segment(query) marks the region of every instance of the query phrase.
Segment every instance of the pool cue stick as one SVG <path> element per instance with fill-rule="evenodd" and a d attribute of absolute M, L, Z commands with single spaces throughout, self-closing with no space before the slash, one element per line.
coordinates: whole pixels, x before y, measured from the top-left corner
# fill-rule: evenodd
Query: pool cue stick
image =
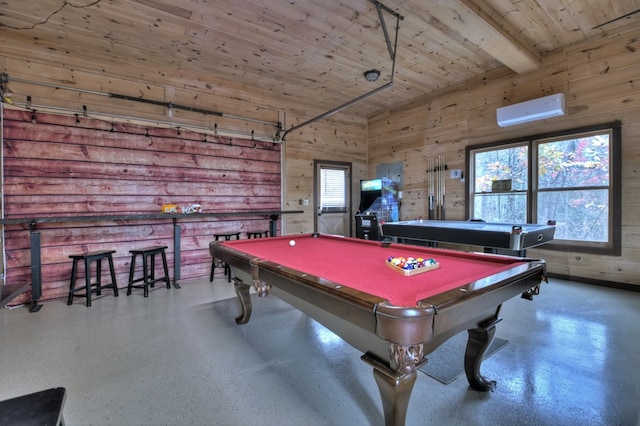
<path fill-rule="evenodd" d="M 429 194 L 428 197 L 428 220 L 432 220 L 434 216 L 434 174 L 433 167 L 434 159 L 430 157 L 428 160 L 428 190 Z"/>
<path fill-rule="evenodd" d="M 446 167 L 445 156 L 443 155 L 440 157 L 442 158 L 441 163 L 441 182 L 442 188 L 441 195 L 442 193 L 441 200 L 441 213 L 440 218 L 441 220 L 445 220 L 445 205 L 446 183 Z"/>
<path fill-rule="evenodd" d="M 442 177 L 441 173 L 442 165 L 441 156 L 439 156 L 438 161 L 439 165 L 438 170 L 438 177 L 439 189 L 438 194 L 439 192 L 438 211 L 438 220 L 441 220 L 442 198 Z"/>
<path fill-rule="evenodd" d="M 439 221 L 439 213 L 440 205 L 439 207 L 440 199 L 440 193 L 439 170 L 439 156 L 434 159 L 435 165 L 434 173 L 435 177 L 435 219 Z"/>
<path fill-rule="evenodd" d="M 439 179 L 438 170 L 439 164 L 438 157 L 434 157 L 434 183 L 435 187 L 434 191 L 435 195 L 434 210 L 434 219 L 438 221 L 439 209 Z"/>
<path fill-rule="evenodd" d="M 432 206 L 432 210 L 430 213 L 430 219 L 436 219 L 436 201 L 437 203 L 436 194 L 437 187 L 436 184 L 436 174 L 435 165 L 436 161 L 435 158 L 431 158 L 431 165 L 432 183 L 433 187 L 432 191 L 433 197 Z"/>
<path fill-rule="evenodd" d="M 442 184 L 440 181 L 440 168 L 441 166 L 440 161 L 440 157 L 438 154 L 438 158 L 436 161 L 437 166 L 436 169 L 436 180 L 438 183 L 438 200 L 436 203 L 437 210 L 436 211 L 436 216 L 440 221 L 440 204 L 442 201 Z"/>
<path fill-rule="evenodd" d="M 434 157 L 434 198 L 435 196 L 434 205 L 434 220 L 438 220 L 439 202 L 439 193 L 438 170 L 438 157 Z"/>

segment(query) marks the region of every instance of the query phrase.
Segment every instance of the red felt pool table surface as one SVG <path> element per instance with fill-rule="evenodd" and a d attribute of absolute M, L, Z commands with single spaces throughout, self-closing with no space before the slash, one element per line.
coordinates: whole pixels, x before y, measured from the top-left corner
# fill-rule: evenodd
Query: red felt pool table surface
<path fill-rule="evenodd" d="M 504 271 L 526 262 L 514 257 L 498 256 L 400 244 L 383 244 L 378 241 L 361 240 L 325 235 L 304 234 L 298 235 L 224 242 L 222 245 L 234 248 L 257 258 L 265 259 L 274 263 L 379 297 L 396 306 L 415 306 L 419 301 Z M 388 267 L 385 263 L 389 257 L 415 257 L 432 258 L 441 265 L 438 269 L 411 276 L 407 276 Z M 296 241 L 294 247 L 289 244 L 290 240 Z"/>

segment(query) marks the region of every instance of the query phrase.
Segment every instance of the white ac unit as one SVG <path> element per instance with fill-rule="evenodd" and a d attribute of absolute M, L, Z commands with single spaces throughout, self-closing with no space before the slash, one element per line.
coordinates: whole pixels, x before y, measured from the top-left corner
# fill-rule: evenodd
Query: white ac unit
<path fill-rule="evenodd" d="M 497 108 L 497 122 L 500 127 L 505 127 L 527 122 L 545 119 L 547 118 L 565 115 L 565 98 L 563 93 L 559 93 L 507 106 L 503 107 Z"/>

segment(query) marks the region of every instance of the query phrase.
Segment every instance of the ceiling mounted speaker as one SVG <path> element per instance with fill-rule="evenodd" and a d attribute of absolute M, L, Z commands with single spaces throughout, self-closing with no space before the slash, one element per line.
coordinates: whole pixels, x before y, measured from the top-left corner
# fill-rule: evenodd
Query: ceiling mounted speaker
<path fill-rule="evenodd" d="M 515 104 L 496 109 L 497 117 L 497 122 L 500 127 L 505 127 L 528 122 L 545 119 L 553 117 L 565 115 L 565 98 L 563 93 L 556 94 Z"/>

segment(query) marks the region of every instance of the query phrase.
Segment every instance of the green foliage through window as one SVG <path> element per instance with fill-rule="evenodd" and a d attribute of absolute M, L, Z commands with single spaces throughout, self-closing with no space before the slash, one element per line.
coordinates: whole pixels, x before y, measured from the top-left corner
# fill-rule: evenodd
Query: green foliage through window
<path fill-rule="evenodd" d="M 472 219 L 482 219 L 489 222 L 545 224 L 553 220 L 556 224 L 554 245 L 579 250 L 588 247 L 588 251 L 619 252 L 620 230 L 620 175 L 619 170 L 620 122 L 552 134 L 538 135 L 527 138 L 467 148 L 468 165 L 467 169 L 469 198 L 468 217 Z"/>
<path fill-rule="evenodd" d="M 539 222 L 553 219 L 557 222 L 556 238 L 560 239 L 593 242 L 607 242 L 609 233 L 610 177 L 610 131 L 602 131 L 594 133 L 583 134 L 578 137 L 551 141 L 536 141 L 538 156 L 538 207 L 536 216 Z"/>

